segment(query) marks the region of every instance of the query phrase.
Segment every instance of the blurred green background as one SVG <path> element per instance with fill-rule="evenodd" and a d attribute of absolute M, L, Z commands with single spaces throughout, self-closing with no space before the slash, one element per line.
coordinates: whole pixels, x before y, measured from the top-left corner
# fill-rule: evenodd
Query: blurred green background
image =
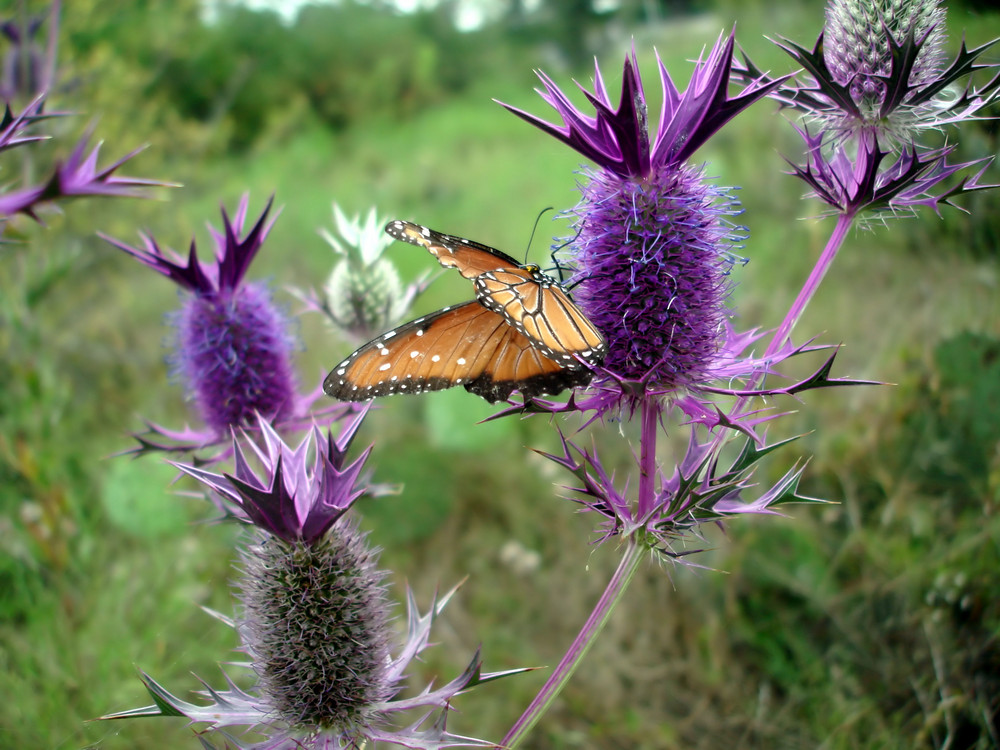
<path fill-rule="evenodd" d="M 284 287 L 322 284 L 334 258 L 316 229 L 332 225 L 330 204 L 416 221 L 522 254 L 539 210 L 575 204 L 575 154 L 500 109 L 492 97 L 543 114 L 532 70 L 541 67 L 561 84 L 590 80 L 595 53 L 615 96 L 623 56 L 633 39 L 646 77 L 651 113 L 660 107 L 652 49 L 656 46 L 680 85 L 686 85 L 692 58 L 735 23 L 741 46 L 766 70 L 788 72 L 790 64 L 765 36 L 811 44 L 823 25 L 821 2 L 705 0 L 443 2 L 404 14 L 391 3 L 313 5 L 285 15 L 223 3 L 74 0 L 63 9 L 59 42 L 59 83 L 49 106 L 79 114 L 49 123 L 55 142 L 33 149 L 38 174 L 93 122 L 109 161 L 144 143 L 150 147 L 123 171 L 184 184 L 153 200 L 78 201 L 44 217 L 44 226 L 18 219 L 0 253 L 0 748 L 132 748 L 197 747 L 182 720 L 87 724 L 93 717 L 150 702 L 136 675 L 140 667 L 179 694 L 221 681 L 216 664 L 237 658 L 234 635 L 199 609 L 199 604 L 230 613 L 234 528 L 197 523 L 212 515 L 157 458 L 116 458 L 147 419 L 177 428 L 192 417 L 164 362 L 176 289 L 96 237 L 97 230 L 132 243 L 141 229 L 174 248 L 211 244 L 204 227 L 249 190 L 252 217 L 273 192 L 282 214 L 250 275 Z M 800 455 L 811 455 L 803 489 L 837 504 L 794 508 L 789 518 L 750 518 L 708 538 L 700 569 L 647 567 L 570 685 L 525 748 L 988 748 L 1000 746 L 1000 520 L 1000 300 L 997 240 L 1000 194 L 982 193 L 961 200 L 970 213 L 927 214 L 853 233 L 797 333 L 844 344 L 836 373 L 892 385 L 808 393 L 772 437 L 809 433 L 766 468 L 776 476 Z M 528 449 L 552 447 L 553 431 L 543 419 L 474 425 L 490 408 L 461 391 L 387 399 L 365 424 L 377 480 L 406 483 L 403 495 L 367 502 L 361 509 L 400 595 L 408 582 L 425 607 L 436 590 L 469 578 L 433 634 L 439 644 L 414 676 L 414 685 L 456 674 L 481 642 L 488 670 L 555 664 L 617 564 L 613 544 L 592 548 L 591 521 L 558 497 L 564 477 Z M 698 154 L 722 185 L 739 185 L 750 235 L 733 300 L 740 327 L 777 325 L 833 226 L 785 170 L 800 149 L 790 125 L 765 101 L 742 115 Z M 459 733 L 499 739 L 546 678 L 542 670 L 463 697 L 448 727 Z M 301 319 L 300 377 L 310 386 L 353 347 L 308 314 Z M 1000 17 L 985 4 L 948 2 L 952 51 L 966 29 L 970 46 L 1000 35 Z M 612 423 L 591 429 L 611 465 L 627 466 L 634 426 Z M 958 140 L 963 159 L 997 153 L 996 124 L 967 122 Z M 468 285 L 444 276 L 418 303 L 422 312 L 468 295 Z M 433 267 L 429 257 L 401 246 L 388 251 L 410 275 Z M 544 216 L 532 258 L 547 264 L 547 239 L 567 232 Z M 5 8 L 12 14 L 42 12 L 46 6 L 24 0 Z M 12 158 L 3 164 L 7 181 L 28 167 Z"/>

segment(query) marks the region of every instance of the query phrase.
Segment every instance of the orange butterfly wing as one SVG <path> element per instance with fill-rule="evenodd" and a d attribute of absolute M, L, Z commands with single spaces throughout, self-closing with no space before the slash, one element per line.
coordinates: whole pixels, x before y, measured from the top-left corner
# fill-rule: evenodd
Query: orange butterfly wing
<path fill-rule="evenodd" d="M 603 360 L 607 347 L 602 335 L 572 301 L 556 280 L 543 273 L 534 265 L 522 266 L 517 260 L 494 248 L 466 239 L 441 233 L 413 223 L 397 220 L 389 223 L 384 230 L 392 237 L 426 249 L 434 255 L 442 266 L 457 269 L 465 278 L 473 280 L 478 298 L 487 307 L 502 315 L 507 322 L 528 338 L 547 356 L 561 362 L 564 367 L 582 367 L 578 357 L 595 365 Z"/>
<path fill-rule="evenodd" d="M 506 321 L 529 339 L 547 356 L 558 361 L 565 367 L 581 367 L 580 358 L 594 365 L 602 362 L 607 350 L 604 338 L 589 320 L 569 298 L 563 289 L 555 280 L 538 270 L 537 266 L 526 266 L 512 269 L 485 272 L 473 280 L 477 297 L 483 305 L 503 316 Z"/>
<path fill-rule="evenodd" d="M 359 401 L 396 393 L 417 393 L 462 385 L 469 391 L 493 403 L 507 399 L 515 389 L 527 397 L 543 393 L 554 393 L 589 382 L 593 374 L 588 369 L 569 369 L 542 354 L 529 340 L 499 314 L 473 301 L 419 318 L 387 333 L 363 346 L 334 368 L 324 382 L 324 390 L 329 396 L 348 401 Z"/>
<path fill-rule="evenodd" d="M 495 249 L 470 240 L 437 232 L 410 222 L 397 220 L 388 223 L 385 229 L 386 233 L 398 240 L 427 249 L 445 268 L 455 268 L 467 279 L 472 280 L 483 273 L 508 268 L 515 269 L 520 268 L 520 263 L 511 257 Z"/>

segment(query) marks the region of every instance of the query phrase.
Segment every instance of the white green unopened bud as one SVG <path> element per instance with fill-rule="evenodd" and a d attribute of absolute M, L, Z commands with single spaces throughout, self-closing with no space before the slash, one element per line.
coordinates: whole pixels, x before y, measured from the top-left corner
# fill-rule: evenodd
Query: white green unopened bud
<path fill-rule="evenodd" d="M 409 299 L 398 273 L 390 262 L 380 258 L 367 266 L 345 257 L 336 264 L 324 288 L 327 307 L 334 323 L 352 335 L 361 338 L 369 338 L 393 326 L 403 315 Z"/>

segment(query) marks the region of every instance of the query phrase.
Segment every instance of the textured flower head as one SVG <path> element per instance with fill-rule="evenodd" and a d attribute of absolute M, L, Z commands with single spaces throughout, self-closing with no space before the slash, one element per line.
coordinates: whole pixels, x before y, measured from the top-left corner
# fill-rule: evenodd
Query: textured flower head
<path fill-rule="evenodd" d="M 295 413 L 295 379 L 290 358 L 294 343 L 285 314 L 273 303 L 268 287 L 263 282 L 245 282 L 244 277 L 250 264 L 262 246 L 272 223 L 267 220 L 271 201 L 251 229 L 241 238 L 249 200 L 244 196 L 232 221 L 223 209 L 223 230 L 210 229 L 216 246 L 212 262 L 200 260 L 193 240 L 186 261 L 171 249 L 162 249 L 151 237 L 143 236 L 144 248 L 140 249 L 106 238 L 110 242 L 189 291 L 180 310 L 171 317 L 176 329 L 174 368 L 186 384 L 203 419 L 216 436 L 227 435 L 230 428 L 244 425 L 258 413 L 271 417 L 282 417 Z"/>
<path fill-rule="evenodd" d="M 394 240 L 382 231 L 385 221 L 379 218 L 373 207 L 363 221 L 360 216 L 347 217 L 335 202 L 333 212 L 339 238 L 323 229 L 321 234 L 339 257 L 326 283 L 322 300 L 310 301 L 308 296 L 303 296 L 311 306 L 324 312 L 332 324 L 353 339 L 365 341 L 393 326 L 402 318 L 423 286 L 422 280 L 405 287 L 394 265 L 382 254 Z"/>
<path fill-rule="evenodd" d="M 721 36 L 706 59 L 698 61 L 686 92 L 680 93 L 657 54 L 663 100 L 659 124 L 653 138 L 648 132 L 645 96 L 634 51 L 625 61 L 621 101 L 614 108 L 597 69 L 594 92 L 583 91 L 597 113 L 591 117 L 576 109 L 550 79 L 539 73 L 545 87 L 542 97 L 557 110 L 565 123 L 560 128 L 512 107 L 507 108 L 595 161 L 599 168 L 583 170 L 582 200 L 570 213 L 576 220 L 577 236 L 570 242 L 576 302 L 607 339 L 606 376 L 595 380 L 595 388 L 616 384 L 621 400 L 632 402 L 643 394 L 671 394 L 706 380 L 724 342 L 728 274 L 744 231 L 728 220 L 740 211 L 731 191 L 708 184 L 702 169 L 686 165 L 685 160 L 732 117 L 779 85 L 785 79 L 750 81 L 735 98 L 728 95 L 734 38 Z"/>
<path fill-rule="evenodd" d="M 881 147 L 896 150 L 915 143 L 919 133 L 973 118 L 996 97 L 1000 76 L 977 88 L 970 82 L 960 91 L 953 85 L 977 70 L 996 66 L 976 63 L 976 59 L 995 41 L 969 51 L 964 44 L 950 65 L 944 65 L 945 11 L 938 0 L 831 0 L 827 8 L 825 28 L 811 51 L 790 41 L 781 45 L 807 73 L 794 85 L 779 88 L 774 98 L 804 113 L 814 128 L 823 131 L 831 141 L 856 140 L 876 141 Z M 747 65 L 751 77 L 759 74 Z"/>

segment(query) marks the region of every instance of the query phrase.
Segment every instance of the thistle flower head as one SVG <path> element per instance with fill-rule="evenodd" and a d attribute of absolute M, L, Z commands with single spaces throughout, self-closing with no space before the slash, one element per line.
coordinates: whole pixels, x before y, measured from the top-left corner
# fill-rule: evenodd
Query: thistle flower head
<path fill-rule="evenodd" d="M 265 422 L 260 425 L 263 447 L 252 444 L 245 434 L 234 450 L 236 469 L 233 475 L 215 474 L 193 465 L 177 466 L 202 483 L 256 527 L 253 539 L 240 551 L 241 573 L 236 585 L 241 603 L 236 619 L 224 619 L 236 629 L 258 682 L 249 692 L 239 688 L 227 677 L 228 689 L 204 692 L 212 703 L 202 706 L 180 700 L 144 674 L 144 680 L 157 705 L 102 717 L 183 716 L 217 730 L 235 726 L 248 727 L 266 740 L 249 745 L 219 733 L 238 748 L 345 750 L 383 742 L 427 750 L 489 744 L 446 732 L 446 713 L 455 696 L 473 686 L 505 675 L 481 673 L 478 653 L 464 673 L 439 689 L 427 688 L 414 697 L 400 697 L 409 665 L 428 645 L 431 623 L 451 596 L 451 592 L 421 617 L 410 596 L 407 640 L 397 656 L 393 656 L 394 629 L 390 625 L 390 609 L 374 550 L 352 520 L 343 516 L 363 490 L 358 479 L 368 451 L 348 465 L 344 457 L 360 423 L 360 415 L 336 439 L 315 429 L 296 447 L 286 444 Z M 418 711 L 417 719 L 407 727 L 400 723 L 401 712 Z M 211 731 L 201 737 L 207 747 L 213 747 Z M 254 457 L 260 469 L 251 470 L 248 453 Z"/>
<path fill-rule="evenodd" d="M 244 275 L 262 245 L 273 222 L 266 221 L 271 201 L 252 228 L 241 238 L 248 202 L 245 195 L 232 221 L 223 209 L 223 230 L 210 229 L 216 246 L 212 263 L 199 260 L 193 240 L 186 261 L 171 249 L 162 249 L 151 237 L 143 236 L 144 248 L 138 249 L 106 237 L 111 243 L 169 278 L 189 293 L 172 319 L 176 329 L 174 367 L 189 389 L 206 424 L 217 435 L 227 434 L 230 428 L 246 424 L 257 412 L 271 417 L 291 415 L 295 408 L 295 381 L 291 361 L 293 341 L 285 315 L 273 302 L 268 287 L 262 282 L 244 282 Z"/>
<path fill-rule="evenodd" d="M 806 72 L 798 82 L 779 88 L 773 96 L 787 106 L 802 111 L 814 128 L 824 132 L 828 141 L 876 141 L 881 147 L 897 151 L 916 143 L 920 133 L 973 118 L 996 98 L 1000 75 L 978 88 L 969 82 L 961 91 L 954 84 L 980 69 L 996 67 L 976 63 L 977 58 L 996 41 L 968 51 L 964 44 L 953 61 L 945 66 L 945 10 L 938 0 L 831 0 L 827 8 L 825 29 L 811 50 L 789 41 L 780 44 Z"/>
<path fill-rule="evenodd" d="M 722 342 L 720 338 L 728 313 L 725 302 L 730 290 L 728 272 L 734 259 L 732 244 L 742 236 L 726 217 L 738 213 L 738 204 L 730 192 L 705 182 L 703 169 L 679 165 L 653 173 L 644 181 L 622 180 L 608 172 L 584 172 L 591 179 L 581 186 L 582 201 L 572 212 L 581 231 L 573 244 L 573 260 L 581 280 L 575 290 L 575 299 L 609 342 L 604 367 L 620 379 L 643 382 L 653 391 L 682 390 L 705 380 Z"/>
<path fill-rule="evenodd" d="M 381 230 L 386 221 L 379 218 L 373 207 L 363 221 L 360 216 L 347 217 L 335 202 L 333 210 L 339 238 L 323 229 L 320 233 L 339 257 L 324 287 L 323 299 L 310 305 L 325 313 L 332 324 L 352 338 L 365 341 L 393 326 L 402 318 L 423 286 L 422 280 L 405 287 L 395 267 L 383 254 L 393 240 Z"/>
<path fill-rule="evenodd" d="M 592 117 L 575 108 L 549 78 L 539 73 L 546 90 L 540 95 L 559 112 L 564 123 L 560 128 L 508 105 L 510 110 L 597 162 L 599 170 L 585 169 L 581 202 L 571 212 L 579 234 L 570 242 L 576 301 L 607 340 L 606 377 L 594 380 L 597 388 L 613 383 L 623 384 L 620 400 L 634 402 L 635 394 L 668 394 L 704 382 L 721 347 L 729 288 L 727 274 L 735 258 L 734 245 L 744 233 L 727 219 L 738 212 L 738 205 L 730 190 L 708 184 L 702 170 L 686 165 L 685 160 L 732 117 L 782 83 L 784 79 L 750 81 L 739 94 L 731 98 L 728 92 L 734 37 L 719 38 L 708 57 L 697 62 L 688 89 L 680 93 L 657 54 L 663 101 L 659 123 L 653 138 L 648 131 L 645 96 L 634 50 L 625 60 L 621 102 L 614 108 L 597 69 L 593 92 L 583 92 L 597 113 Z"/>

